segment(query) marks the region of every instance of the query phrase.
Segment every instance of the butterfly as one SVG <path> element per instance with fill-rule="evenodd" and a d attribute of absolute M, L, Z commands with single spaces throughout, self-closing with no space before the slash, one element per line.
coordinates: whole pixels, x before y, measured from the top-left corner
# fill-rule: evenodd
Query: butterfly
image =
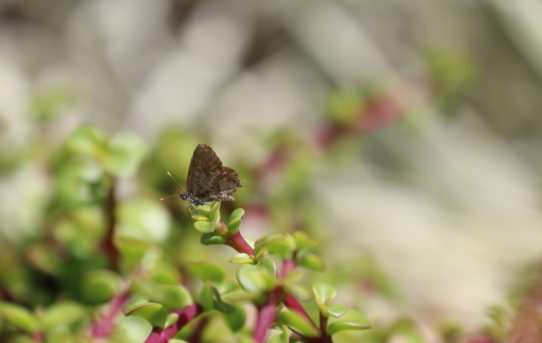
<path fill-rule="evenodd" d="M 198 144 L 193 154 L 189 167 L 186 184 L 186 192 L 179 194 L 180 198 L 189 202 L 191 207 L 193 207 L 214 201 L 232 201 L 236 199 L 232 195 L 238 188 L 242 186 L 238 174 L 234 169 L 224 166 L 219 158 L 210 146 L 203 144 Z M 173 178 L 169 171 L 168 175 Z M 170 197 L 160 199 L 163 200 Z"/>

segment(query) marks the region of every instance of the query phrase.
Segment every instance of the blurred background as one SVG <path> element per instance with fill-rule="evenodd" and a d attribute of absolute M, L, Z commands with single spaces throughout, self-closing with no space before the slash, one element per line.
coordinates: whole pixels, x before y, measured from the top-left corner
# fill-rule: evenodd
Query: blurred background
<path fill-rule="evenodd" d="M 58 148 L 74 130 L 84 124 L 93 124 L 108 135 L 130 132 L 147 147 L 142 168 L 119 181 L 117 196 L 122 200 L 140 199 L 124 212 L 150 201 L 165 223 L 144 233 L 162 241 L 173 228 L 172 218 L 183 215 L 185 203 L 157 203 L 156 199 L 179 190 L 164 174 L 169 169 L 184 183 L 187 165 L 196 142 L 211 143 L 225 164 L 236 167 L 247 184 L 238 194 L 238 205 L 248 210 L 243 232 L 251 240 L 268 233 L 304 228 L 323 240 L 322 253 L 343 301 L 362 307 L 367 318 L 382 324 L 407 315 L 422 326 L 450 322 L 461 326 L 467 332 L 477 332 L 490 322 L 491 307 L 506 306 L 509 295 L 534 274 L 542 256 L 542 219 L 540 208 L 542 77 L 542 3 L 536 0 L 422 0 L 340 1 L 145 0 L 4 0 L 0 2 L 0 221 L 2 246 L 25 246 L 43 231 L 62 170 L 50 165 Z M 15 287 L 4 280 L 5 288 L 27 287 L 21 296 L 41 287 L 40 282 L 24 286 L 24 278 Z M 380 293 L 367 290 L 365 279 L 387 290 Z M 9 264 L 13 257 L 7 253 L 1 264 Z M 51 272 L 31 258 L 36 268 Z"/>

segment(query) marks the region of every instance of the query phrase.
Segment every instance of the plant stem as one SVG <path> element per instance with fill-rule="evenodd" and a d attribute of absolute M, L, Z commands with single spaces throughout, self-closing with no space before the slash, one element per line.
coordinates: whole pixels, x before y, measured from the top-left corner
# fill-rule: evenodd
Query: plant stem
<path fill-rule="evenodd" d="M 189 343 L 198 343 L 202 342 L 202 336 L 204 328 L 206 327 L 209 321 L 209 319 L 207 315 L 200 320 L 189 339 L 188 340 Z"/>
<path fill-rule="evenodd" d="M 272 292 L 269 296 L 265 304 L 259 307 L 257 317 L 255 328 L 252 337 L 257 343 L 261 343 L 265 342 L 266 335 L 269 328 L 272 325 L 276 318 L 277 307 L 280 301 L 281 294 L 283 291 L 283 287 L 278 285 Z"/>
<path fill-rule="evenodd" d="M 202 313 L 203 309 L 200 305 L 196 303 L 185 307 L 183 309 L 173 310 L 172 313 L 176 313 L 179 317 L 177 321 L 173 324 L 165 328 L 154 327 L 151 333 L 145 341 L 145 343 L 166 343 L 177 334 L 177 332 L 181 329 L 188 323 Z"/>
<path fill-rule="evenodd" d="M 250 256 L 254 256 L 254 249 L 249 245 L 241 234 L 239 230 L 228 239 L 228 243 L 232 248 L 241 253 L 245 253 L 249 255 Z"/>
<path fill-rule="evenodd" d="M 104 215 L 106 223 L 106 233 L 101 245 L 102 250 L 108 258 L 109 267 L 114 271 L 118 270 L 119 259 L 120 255 L 118 250 L 114 243 L 114 238 L 117 219 L 116 214 L 117 203 L 116 196 L 116 178 L 110 174 L 109 179 L 111 183 L 107 196 L 104 209 Z"/>
<path fill-rule="evenodd" d="M 37 332 L 33 332 L 31 336 L 32 336 L 32 340 L 33 340 L 38 343 L 40 343 L 44 342 L 44 335 L 42 331 L 35 331 Z"/>
<path fill-rule="evenodd" d="M 107 337 L 113 329 L 117 316 L 121 313 L 122 309 L 128 300 L 129 296 L 129 291 L 126 289 L 115 296 L 110 302 L 108 312 L 92 325 L 90 329 L 91 337 L 95 339 L 100 338 Z"/>

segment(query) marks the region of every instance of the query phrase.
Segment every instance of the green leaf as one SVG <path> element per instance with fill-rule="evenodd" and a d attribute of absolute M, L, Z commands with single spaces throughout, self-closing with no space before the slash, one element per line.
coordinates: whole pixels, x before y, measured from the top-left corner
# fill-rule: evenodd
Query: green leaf
<path fill-rule="evenodd" d="M 201 306 L 202 306 L 205 311 L 209 311 L 214 308 L 214 303 L 212 291 L 212 286 L 210 282 L 206 282 L 202 288 L 199 298 Z"/>
<path fill-rule="evenodd" d="M 242 219 L 245 213 L 244 209 L 240 208 L 234 210 L 231 215 L 229 219 L 229 221 L 227 225 L 229 233 L 234 234 L 237 232 L 240 225 Z"/>
<path fill-rule="evenodd" d="M 179 315 L 175 313 L 170 313 L 168 314 L 163 326 L 166 327 L 167 327 L 173 324 L 179 319 Z"/>
<path fill-rule="evenodd" d="M 267 271 L 269 275 L 276 275 L 276 265 L 274 261 L 271 257 L 267 256 L 265 256 L 258 261 L 258 266 L 262 267 L 263 268 Z"/>
<path fill-rule="evenodd" d="M 162 285 L 156 285 L 155 289 L 156 293 L 154 299 L 160 301 L 160 303 L 164 304 L 166 308 L 170 309 L 175 308 L 182 308 L 193 303 L 192 298 L 188 290 L 184 287 L 179 284 L 164 284 Z"/>
<path fill-rule="evenodd" d="M 200 242 L 205 245 L 223 245 L 227 242 L 225 238 L 217 232 L 208 232 L 210 233 L 206 233 L 201 236 Z"/>
<path fill-rule="evenodd" d="M 74 131 L 66 140 L 66 146 L 72 153 L 83 154 L 95 157 L 99 157 L 103 155 L 107 142 L 105 134 L 97 128 L 93 126 L 82 126 Z"/>
<path fill-rule="evenodd" d="M 143 318 L 136 316 L 131 316 L 127 317 L 123 317 L 119 318 L 114 331 L 111 338 L 106 341 L 118 343 L 122 343 L 143 342 L 148 336 L 152 329 L 151 325 L 148 321 Z M 78 342 L 78 339 L 69 340 L 63 339 L 65 340 L 53 340 L 49 342 Z M 170 339 L 170 343 L 172 342 Z"/>
<path fill-rule="evenodd" d="M 316 271 L 320 271 L 320 272 L 324 270 L 325 266 L 323 262 L 317 255 L 309 253 L 306 253 L 298 257 L 297 262 L 298 265 L 305 268 Z"/>
<path fill-rule="evenodd" d="M 246 265 L 241 265 L 237 272 L 236 276 L 238 281 L 240 285 L 245 291 L 255 293 L 264 291 L 271 288 L 274 285 L 270 282 L 270 278 L 265 269 L 255 265 L 251 265 L 245 264 Z"/>
<path fill-rule="evenodd" d="M 133 315 L 138 316 L 149 320 L 153 317 L 160 311 L 164 308 L 160 303 L 146 302 L 148 303 L 139 304 L 131 306 L 126 308 L 124 312 L 126 316 Z"/>
<path fill-rule="evenodd" d="M 224 313 L 230 313 L 236 310 L 233 306 L 222 301 L 221 295 L 215 287 L 211 287 L 211 292 L 213 300 L 213 308 L 217 310 Z"/>
<path fill-rule="evenodd" d="M 162 305 L 158 303 L 154 303 L 150 302 L 150 303 L 143 304 L 136 307 L 130 309 L 126 314 L 128 316 L 136 316 L 144 319 L 148 321 L 152 326 L 161 327 L 167 321 L 168 313 Z"/>
<path fill-rule="evenodd" d="M 117 235 L 132 237 L 151 244 L 156 243 L 160 243 L 166 240 L 169 235 L 171 218 L 164 206 L 154 201 L 142 198 L 130 200 L 120 203 L 117 210 L 118 223 L 117 230 Z"/>
<path fill-rule="evenodd" d="M 230 258 L 229 262 L 236 264 L 251 264 L 254 262 L 252 257 L 245 253 L 239 253 Z"/>
<path fill-rule="evenodd" d="M 280 257 L 284 259 L 290 257 L 294 251 L 296 247 L 295 246 L 295 241 L 292 236 L 283 234 L 275 235 L 268 237 L 264 244 L 265 250 L 272 254 Z"/>
<path fill-rule="evenodd" d="M 317 245 L 317 242 L 311 238 L 303 232 L 299 231 L 297 231 L 292 234 L 296 243 L 297 251 L 301 251 L 307 249 L 309 249 Z"/>
<path fill-rule="evenodd" d="M 180 280 L 178 271 L 170 264 L 162 263 L 157 263 L 150 269 L 150 280 L 155 283 L 159 284 L 163 284 L 176 285 L 178 284 Z"/>
<path fill-rule="evenodd" d="M 115 235 L 114 242 L 116 246 L 119 250 L 121 254 L 127 262 L 132 263 L 136 263 L 140 261 L 151 246 L 150 243 L 137 238 L 124 235 Z"/>
<path fill-rule="evenodd" d="M 18 328 L 27 332 L 32 332 L 38 330 L 38 322 L 34 314 L 27 309 L 19 305 L 7 303 L 0 303 L 0 318 L 3 318 L 10 323 Z"/>
<path fill-rule="evenodd" d="M 205 233 L 210 233 L 213 231 L 214 231 L 216 224 L 215 222 L 205 221 L 196 221 L 194 224 L 195 229 L 199 232 L 202 233 L 207 234 Z"/>
<path fill-rule="evenodd" d="M 315 296 L 316 300 L 324 304 L 328 304 L 336 295 L 336 291 L 334 287 L 326 283 L 320 282 L 316 282 L 318 283 L 314 283 L 312 288 L 314 296 Z"/>
<path fill-rule="evenodd" d="M 342 316 L 346 313 L 347 309 L 344 305 L 338 304 L 334 304 L 330 305 L 324 304 L 317 302 L 317 304 L 320 310 L 325 317 L 329 317 L 332 316 L 338 318 Z"/>
<path fill-rule="evenodd" d="M 67 302 L 58 302 L 47 309 L 43 316 L 42 320 L 43 324 L 43 328 L 47 331 L 59 326 L 64 326 L 69 325 L 79 320 L 84 316 L 85 312 L 82 306 L 74 302 L 65 301 Z"/>
<path fill-rule="evenodd" d="M 349 309 L 345 315 L 339 318 L 330 318 L 327 330 L 330 335 L 332 335 L 340 331 L 349 330 L 365 330 L 371 328 L 371 326 L 367 319 L 360 313 L 357 311 Z"/>
<path fill-rule="evenodd" d="M 281 310 L 279 314 L 279 320 L 289 326 L 288 327 L 302 335 L 309 337 L 317 337 L 320 331 L 304 316 L 297 312 L 285 310 Z"/>
<path fill-rule="evenodd" d="M 148 149 L 144 141 L 138 137 L 130 133 L 122 132 L 114 136 L 109 143 L 109 147 L 107 153 L 103 159 L 103 162 L 105 169 L 114 175 L 126 177 L 134 174 L 143 158 L 146 154 Z"/>
<path fill-rule="evenodd" d="M 239 305 L 235 305 L 231 307 L 233 307 L 233 311 L 227 312 L 223 314 L 223 318 L 228 326 L 233 332 L 237 332 L 243 328 L 246 320 L 246 315 L 245 311 L 243 307 Z"/>
<path fill-rule="evenodd" d="M 189 265 L 191 272 L 201 279 L 205 281 L 210 281 L 214 283 L 220 283 L 224 280 L 225 274 L 224 269 L 220 266 L 216 264 L 208 262 L 196 262 Z"/>
<path fill-rule="evenodd" d="M 82 297 L 88 302 L 95 304 L 107 301 L 117 293 L 120 287 L 121 280 L 118 275 L 108 270 L 94 270 L 87 273 L 84 277 L 82 285 Z"/>

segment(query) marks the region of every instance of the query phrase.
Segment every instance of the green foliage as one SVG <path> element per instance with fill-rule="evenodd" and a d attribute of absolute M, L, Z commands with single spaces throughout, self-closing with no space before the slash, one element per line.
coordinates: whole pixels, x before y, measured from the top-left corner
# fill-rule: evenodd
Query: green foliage
<path fill-rule="evenodd" d="M 0 265 L 7 273 L 0 275 L 0 290 L 14 300 L 0 302 L 0 340 L 8 342 L 34 341 L 35 337 L 43 337 L 43 342 L 84 342 L 94 340 L 114 342 L 144 342 L 154 331 L 166 336 L 169 342 L 190 342 L 200 334 L 204 341 L 235 340 L 248 343 L 263 343 L 254 339 L 255 321 L 263 305 L 277 311 L 265 331 L 276 327 L 282 332 L 269 338 L 270 342 L 308 342 L 310 338 L 327 340 L 330 334 L 345 330 L 359 330 L 368 326 L 354 311 L 330 302 L 336 293 L 330 285 L 314 283 L 315 300 L 308 300 L 311 317 L 330 316 L 327 331 L 320 329 L 299 304 L 286 306 L 285 299 L 307 299 L 307 286 L 317 275 L 306 271 L 323 271 L 325 265 L 318 255 L 317 242 L 308 231 L 283 230 L 291 219 L 299 217 L 310 228 L 314 227 L 300 209 L 311 204 L 306 195 L 312 160 L 302 149 L 283 173 L 285 184 L 277 196 L 285 206 L 277 215 L 284 226 L 261 237 L 253 244 L 243 236 L 243 223 L 246 213 L 243 208 L 233 208 L 214 202 L 187 209 L 172 202 L 157 202 L 171 181 L 164 174 L 171 167 L 183 182 L 195 141 L 183 132 L 167 131 L 152 148 L 135 135 L 123 132 L 110 136 L 94 126 L 82 126 L 69 135 L 61 145 L 49 151 L 48 161 L 51 172 L 51 196 L 45 203 L 41 222 L 35 225 L 44 230 L 22 241 L 19 251 L 0 252 Z M 35 115 L 44 123 L 54 119 L 54 112 L 64 107 L 60 98 L 54 101 L 36 100 Z M 214 249 L 217 245 L 236 249 L 229 259 Z M 135 182 L 135 189 L 128 192 L 122 188 L 127 180 Z M 33 283 L 51 285 L 34 291 Z M 4 263 L 4 254 L 12 257 L 14 263 Z M 269 223 L 276 225 L 273 209 Z M 246 194 L 237 199 L 249 199 Z"/>

